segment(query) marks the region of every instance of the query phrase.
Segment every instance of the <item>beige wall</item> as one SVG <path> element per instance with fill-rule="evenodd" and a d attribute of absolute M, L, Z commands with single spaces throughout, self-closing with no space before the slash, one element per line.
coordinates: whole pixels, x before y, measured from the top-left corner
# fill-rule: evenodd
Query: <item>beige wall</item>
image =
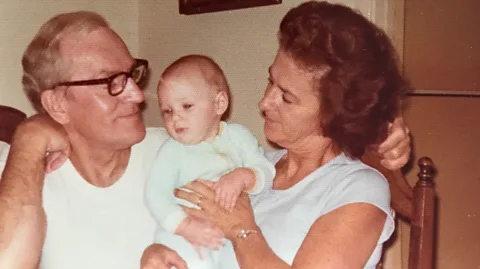
<path fill-rule="evenodd" d="M 439 233 L 437 238 L 438 250 L 437 269 L 468 268 L 480 268 L 479 256 L 480 250 L 480 198 L 478 194 L 480 190 L 480 163 L 479 159 L 480 145 L 478 141 L 480 137 L 480 98 L 411 97 L 410 102 L 410 108 L 406 110 L 405 115 L 408 124 L 412 131 L 417 158 L 426 155 L 432 158 L 438 170 L 438 174 L 435 178 L 439 209 L 438 216 Z M 408 175 L 409 182 L 414 184 L 419 169 L 414 169 Z"/>
<path fill-rule="evenodd" d="M 480 7 L 480 0 L 464 0 L 460 1 L 444 0 L 405 0 L 405 45 L 404 49 L 405 71 L 416 87 L 423 90 L 449 90 L 462 91 L 475 90 L 480 93 L 480 32 L 478 28 L 480 21 L 479 11 Z"/>
<path fill-rule="evenodd" d="M 94 1 L 76 0 L 64 0 L 60 1 L 52 0 L 33 1 L 27 0 L 0 0 L 0 104 L 16 107 L 30 115 L 34 112 L 24 95 L 21 86 L 21 57 L 27 45 L 42 24 L 52 16 L 61 12 L 67 12 L 79 10 L 90 10 L 95 11 L 105 16 L 114 28 L 122 36 L 133 53 L 138 53 L 138 1 L 121 1 L 123 4 L 112 4 L 115 2 L 108 0 L 98 0 Z"/>
<path fill-rule="evenodd" d="M 438 169 L 438 175 L 435 180 L 438 197 L 438 236 L 437 269 L 462 268 L 480 268 L 478 257 L 480 253 L 480 182 L 480 145 L 477 141 L 480 137 L 480 96 L 475 98 L 449 97 L 413 97 L 409 99 L 410 105 L 404 115 L 412 131 L 417 158 L 427 154 L 433 159 Z M 460 91 L 475 90 L 480 91 L 480 36 L 478 31 L 480 2 L 476 0 L 453 1 L 449 0 L 405 0 L 404 69 L 416 89 Z M 408 178 L 411 183 L 415 182 L 418 169 L 408 173 Z"/>

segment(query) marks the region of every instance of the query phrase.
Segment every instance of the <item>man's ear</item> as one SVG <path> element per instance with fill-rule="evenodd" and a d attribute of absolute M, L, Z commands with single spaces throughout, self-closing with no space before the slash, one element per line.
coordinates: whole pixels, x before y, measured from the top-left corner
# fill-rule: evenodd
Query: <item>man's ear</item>
<path fill-rule="evenodd" d="M 229 104 L 229 100 L 228 95 L 225 91 L 220 91 L 217 95 L 215 100 L 216 110 L 217 115 L 221 116 L 222 115 L 225 113 L 228 108 Z"/>
<path fill-rule="evenodd" d="M 41 101 L 42 105 L 45 110 L 54 120 L 63 125 L 69 122 L 69 118 L 66 107 L 66 100 L 64 95 L 61 91 L 55 90 L 46 90 L 41 93 Z"/>

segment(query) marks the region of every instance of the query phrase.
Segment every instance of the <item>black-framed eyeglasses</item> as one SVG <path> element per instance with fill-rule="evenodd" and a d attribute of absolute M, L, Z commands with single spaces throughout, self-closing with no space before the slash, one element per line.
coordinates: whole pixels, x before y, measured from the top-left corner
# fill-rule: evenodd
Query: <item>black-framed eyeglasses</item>
<path fill-rule="evenodd" d="M 135 59 L 135 64 L 129 72 L 120 72 L 112 75 L 106 78 L 95 79 L 75 81 L 63 82 L 55 84 L 54 87 L 61 86 L 86 86 L 107 84 L 109 94 L 113 96 L 117 96 L 123 92 L 126 86 L 128 79 L 131 78 L 138 84 L 142 83 L 145 79 L 148 71 L 148 61 L 144 59 Z"/>

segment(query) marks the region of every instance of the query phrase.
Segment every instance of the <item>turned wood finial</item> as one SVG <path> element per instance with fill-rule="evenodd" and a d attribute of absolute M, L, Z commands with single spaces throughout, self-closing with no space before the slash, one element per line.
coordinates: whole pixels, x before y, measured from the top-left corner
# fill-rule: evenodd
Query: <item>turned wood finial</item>
<path fill-rule="evenodd" d="M 418 164 L 420 168 L 420 172 L 418 173 L 418 177 L 421 182 L 429 184 L 433 184 L 433 178 L 435 174 L 435 170 L 433 162 L 429 157 L 423 157 L 419 159 Z"/>

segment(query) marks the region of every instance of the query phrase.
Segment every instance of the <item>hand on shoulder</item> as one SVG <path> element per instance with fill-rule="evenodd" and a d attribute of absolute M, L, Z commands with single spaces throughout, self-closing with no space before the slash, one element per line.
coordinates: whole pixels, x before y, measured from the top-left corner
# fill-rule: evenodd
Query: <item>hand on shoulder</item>
<path fill-rule="evenodd" d="M 410 130 L 404 122 L 403 117 L 399 116 L 389 125 L 389 130 L 387 139 L 379 145 L 377 147 L 376 151 L 382 159 L 381 163 L 385 167 L 391 170 L 399 169 L 405 165 L 409 160 L 411 151 Z"/>
<path fill-rule="evenodd" d="M 61 125 L 45 114 L 37 114 L 28 118 L 19 125 L 16 130 L 11 143 L 11 150 L 20 151 L 27 151 L 37 157 L 42 158 L 46 157 L 46 172 L 50 172 L 60 167 L 68 158 L 70 154 L 70 145 L 68 137 L 62 125 Z"/>

